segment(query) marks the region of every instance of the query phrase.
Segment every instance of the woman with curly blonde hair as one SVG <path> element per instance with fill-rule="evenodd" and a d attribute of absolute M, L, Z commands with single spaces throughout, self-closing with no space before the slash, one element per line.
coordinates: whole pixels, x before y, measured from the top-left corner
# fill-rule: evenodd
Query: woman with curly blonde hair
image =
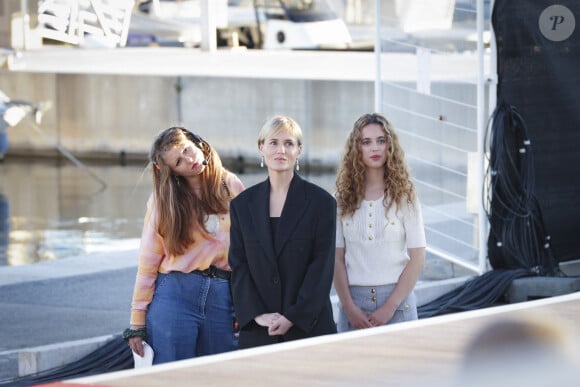
<path fill-rule="evenodd" d="M 337 225 L 334 285 L 341 303 L 338 324 L 339 332 L 417 319 L 416 299 L 413 290 L 424 265 L 426 241 L 420 204 L 404 158 L 404 154 L 392 125 L 381 114 L 363 114 L 357 119 L 349 133 L 336 181 Z"/>

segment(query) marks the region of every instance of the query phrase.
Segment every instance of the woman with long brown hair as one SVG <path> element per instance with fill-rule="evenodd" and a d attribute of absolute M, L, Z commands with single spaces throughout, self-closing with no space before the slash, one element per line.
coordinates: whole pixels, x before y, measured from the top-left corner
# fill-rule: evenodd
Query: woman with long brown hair
<path fill-rule="evenodd" d="M 229 247 L 229 202 L 245 188 L 237 176 L 224 168 L 217 152 L 208 142 L 185 128 L 172 127 L 162 131 L 156 138 L 149 153 L 153 180 L 153 193 L 148 201 L 140 247 L 138 268 L 133 297 L 131 319 L 131 328 L 124 332 L 131 348 L 138 356 L 143 356 L 143 339 L 151 346 L 154 353 L 153 364 L 224 352 L 237 348 L 234 313 L 229 281 L 231 274 L 227 256 Z"/>
<path fill-rule="evenodd" d="M 357 119 L 349 133 L 336 181 L 336 196 L 338 209 L 334 285 L 340 301 L 340 311 L 337 325 L 339 332 L 376 326 L 397 322 L 417 319 L 417 306 L 413 290 L 424 265 L 426 241 L 420 205 L 396 132 L 384 116 L 374 113 L 363 115 Z"/>

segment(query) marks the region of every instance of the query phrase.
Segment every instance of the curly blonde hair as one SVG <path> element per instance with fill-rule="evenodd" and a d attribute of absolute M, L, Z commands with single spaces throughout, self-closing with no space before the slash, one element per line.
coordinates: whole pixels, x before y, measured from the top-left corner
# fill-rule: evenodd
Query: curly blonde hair
<path fill-rule="evenodd" d="M 353 215 L 360 205 L 365 195 L 365 188 L 366 168 L 361 155 L 361 132 L 364 127 L 370 124 L 377 124 L 381 126 L 387 138 L 388 147 L 387 152 L 387 158 L 384 169 L 385 197 L 383 202 L 387 213 L 394 203 L 399 208 L 405 199 L 410 206 L 414 204 L 416 195 L 414 185 L 410 178 L 410 173 L 404 157 L 404 153 L 401 147 L 396 133 L 393 127 L 385 117 L 376 113 L 363 114 L 356 120 L 348 136 L 343 155 L 337 174 L 336 185 L 336 197 L 341 217 Z"/>

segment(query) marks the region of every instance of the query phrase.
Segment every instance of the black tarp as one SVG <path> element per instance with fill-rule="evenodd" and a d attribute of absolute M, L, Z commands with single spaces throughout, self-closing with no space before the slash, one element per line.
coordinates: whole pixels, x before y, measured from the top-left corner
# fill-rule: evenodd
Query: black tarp
<path fill-rule="evenodd" d="M 580 259 L 580 0 L 496 0 L 492 14 L 492 23 L 497 44 L 498 86 L 497 92 L 498 106 L 502 103 L 515 109 L 525 123 L 533 157 L 533 195 L 543 216 L 542 225 L 550 239 L 551 253 L 558 262 Z M 492 229 L 488 242 L 488 251 L 493 268 L 514 266 L 509 257 L 503 256 L 503 249 L 498 246 Z M 507 226 L 494 210 L 494 199 L 492 195 L 490 226 L 497 229 Z M 517 161 L 519 145 L 510 150 Z M 498 150 L 490 149 L 490 154 Z"/>

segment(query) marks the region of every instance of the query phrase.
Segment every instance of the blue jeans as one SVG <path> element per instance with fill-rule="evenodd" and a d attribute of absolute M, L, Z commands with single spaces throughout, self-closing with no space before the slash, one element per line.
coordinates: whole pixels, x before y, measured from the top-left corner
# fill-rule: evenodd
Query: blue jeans
<path fill-rule="evenodd" d="M 396 284 L 388 284 L 390 285 L 372 286 L 349 286 L 350 291 L 353 301 L 365 314 L 370 315 L 386 302 L 393 290 Z M 407 321 L 418 320 L 416 295 L 412 291 L 407 298 L 400 304 L 392 318 L 385 325 Z M 339 333 L 354 330 L 341 306 L 340 305 L 337 328 Z"/>
<path fill-rule="evenodd" d="M 168 274 L 159 273 L 153 299 L 148 309 L 146 323 L 149 343 L 154 350 L 154 357 L 153 364 L 157 364 L 229 351 L 237 348 L 237 339 L 234 335 L 234 312 L 229 281 L 223 279 L 207 277 L 195 272 L 191 273 L 172 272 Z"/>

